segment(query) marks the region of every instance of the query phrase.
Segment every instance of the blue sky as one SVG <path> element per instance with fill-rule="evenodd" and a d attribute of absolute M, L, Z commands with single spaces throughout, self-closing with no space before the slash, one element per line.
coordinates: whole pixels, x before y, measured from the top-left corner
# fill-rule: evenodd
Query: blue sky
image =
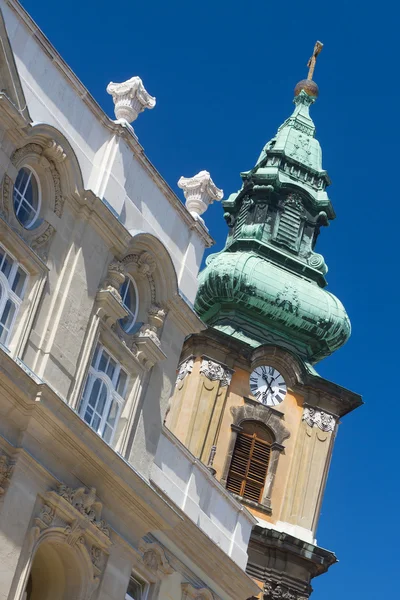
<path fill-rule="evenodd" d="M 156 109 L 141 114 L 134 127 L 146 152 L 163 176 L 181 197 L 176 183 L 181 175 L 190 176 L 206 168 L 226 196 L 240 187 L 239 172 L 253 167 L 263 145 L 292 110 L 293 87 L 307 75 L 306 63 L 318 38 L 325 44 L 314 73 L 321 95 L 311 111 L 323 151 L 323 163 L 333 182 L 329 192 L 338 218 L 321 233 L 317 247 L 329 264 L 328 288 L 342 300 L 352 320 L 353 334 L 347 345 L 317 367 L 321 375 L 362 394 L 366 405 L 344 419 L 338 435 L 318 533 L 319 544 L 335 551 L 340 561 L 328 574 L 314 581 L 314 600 L 374 600 L 393 596 L 398 572 L 396 538 L 400 533 L 398 510 L 398 430 L 400 422 L 397 343 L 399 299 L 398 268 L 398 190 L 389 180 L 397 177 L 400 128 L 397 117 L 400 88 L 398 73 L 398 8 L 393 2 L 365 3 L 326 0 L 320 3 L 208 0 L 198 3 L 185 1 L 119 2 L 113 4 L 105 0 L 71 0 L 54 4 L 48 0 L 23 0 L 24 6 L 106 112 L 113 117 L 112 100 L 104 91 L 109 81 L 121 81 L 140 74 L 149 93 L 157 97 Z M 220 205 L 214 205 L 204 216 L 219 250 L 227 234 Z"/>

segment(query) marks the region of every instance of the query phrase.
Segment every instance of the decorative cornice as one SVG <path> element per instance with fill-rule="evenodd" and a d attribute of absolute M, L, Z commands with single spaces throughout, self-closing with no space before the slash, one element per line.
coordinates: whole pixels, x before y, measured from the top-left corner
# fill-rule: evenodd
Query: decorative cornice
<path fill-rule="evenodd" d="M 221 380 L 221 386 L 229 386 L 232 378 L 233 370 L 207 358 L 203 358 L 202 363 L 200 369 L 200 373 L 204 375 L 212 381 Z"/>
<path fill-rule="evenodd" d="M 187 375 L 191 374 L 193 367 L 194 361 L 193 357 L 190 357 L 179 365 L 179 371 L 178 371 L 176 383 L 184 379 Z"/>
<path fill-rule="evenodd" d="M 117 119 L 123 119 L 130 123 L 136 120 L 139 114 L 147 108 L 152 110 L 156 103 L 156 99 L 147 92 L 140 77 L 136 76 L 122 83 L 116 83 L 110 82 L 107 87 L 107 92 L 112 96 L 115 107 L 114 111 Z"/>
<path fill-rule="evenodd" d="M 201 219 L 200 216 L 202 214 L 207 210 L 208 206 L 214 202 L 214 200 L 220 201 L 223 197 L 223 190 L 218 188 L 217 187 L 212 180 L 209 171 L 202 171 L 190 178 L 181 177 L 178 182 L 178 187 L 183 189 L 186 200 L 186 207 L 195 219 Z"/>
<path fill-rule="evenodd" d="M 320 429 L 325 432 L 333 432 L 335 428 L 338 419 L 334 416 L 317 408 L 306 406 L 304 408 L 302 419 L 304 421 L 311 427 L 315 425 Z"/>

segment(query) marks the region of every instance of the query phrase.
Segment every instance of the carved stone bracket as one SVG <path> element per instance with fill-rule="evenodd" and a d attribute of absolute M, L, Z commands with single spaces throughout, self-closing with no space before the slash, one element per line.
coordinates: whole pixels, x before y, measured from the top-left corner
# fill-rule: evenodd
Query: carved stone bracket
<path fill-rule="evenodd" d="M 191 374 L 193 367 L 194 361 L 193 357 L 191 357 L 181 363 L 179 366 L 176 383 L 184 379 L 187 375 Z"/>
<path fill-rule="evenodd" d="M 139 549 L 142 553 L 142 559 L 145 566 L 157 576 L 162 577 L 166 575 L 172 574 L 174 570 L 169 563 L 165 555 L 163 548 L 158 543 L 148 543 L 141 541 L 139 545 Z"/>
<path fill-rule="evenodd" d="M 96 313 L 105 323 L 108 327 L 112 327 L 120 319 L 128 315 L 128 312 L 123 305 L 120 293 L 120 288 L 125 279 L 124 269 L 122 263 L 115 261 L 109 265 L 106 277 L 101 288 L 97 293 L 96 298 Z"/>
<path fill-rule="evenodd" d="M 232 378 L 233 370 L 221 364 L 211 360 L 207 358 L 203 358 L 202 363 L 200 369 L 200 373 L 212 381 L 221 380 L 221 386 L 229 386 Z"/>
<path fill-rule="evenodd" d="M 0 457 L 0 499 L 4 495 L 11 478 L 12 473 L 14 465 L 7 456 L 3 454 Z"/>
<path fill-rule="evenodd" d="M 338 419 L 334 416 L 317 408 L 306 406 L 304 408 L 302 419 L 304 421 L 311 427 L 315 425 L 320 429 L 325 432 L 333 432 L 335 428 Z"/>
<path fill-rule="evenodd" d="M 214 596 L 210 589 L 206 588 L 194 588 L 191 584 L 187 583 L 181 583 L 182 595 L 182 600 L 214 600 Z"/>
<path fill-rule="evenodd" d="M 154 108 L 157 100 L 147 92 L 140 77 L 136 76 L 122 83 L 116 83 L 110 82 L 107 87 L 107 92 L 112 96 L 115 106 L 114 111 L 117 119 L 123 119 L 130 123 L 136 120 L 139 114 L 145 110 Z"/>
<path fill-rule="evenodd" d="M 308 600 L 309 596 L 304 594 L 304 592 L 299 592 L 288 587 L 284 585 L 277 583 L 266 582 L 264 585 L 264 592 L 263 596 L 264 600 Z"/>

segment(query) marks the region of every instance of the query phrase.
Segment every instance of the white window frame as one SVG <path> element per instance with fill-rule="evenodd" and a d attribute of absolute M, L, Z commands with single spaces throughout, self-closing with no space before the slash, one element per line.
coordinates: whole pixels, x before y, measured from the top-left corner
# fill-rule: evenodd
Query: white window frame
<path fill-rule="evenodd" d="M 125 600 L 147 600 L 148 595 L 150 587 L 150 583 L 149 582 L 145 580 L 134 572 L 132 572 L 130 576 L 128 587 L 128 589 L 125 595 Z M 142 594 L 140 599 L 134 598 L 128 593 L 130 583 L 133 578 L 139 585 L 143 586 L 142 590 Z"/>
<path fill-rule="evenodd" d="M 95 361 L 90 365 L 83 396 L 80 410 L 80 414 L 83 420 L 99 435 L 104 439 L 104 432 L 106 427 L 110 409 L 113 401 L 117 401 L 118 409 L 113 430 L 109 440 L 105 443 L 112 444 L 125 400 L 128 385 L 129 377 L 127 372 L 108 350 L 98 341 L 94 355 Z M 98 379 L 106 386 L 107 396 L 100 420 L 99 426 L 95 429 L 92 425 L 85 420 L 85 417 L 94 383 Z M 104 352 L 114 361 L 116 365 L 112 379 L 103 371 L 99 371 L 99 366 L 100 360 Z M 126 379 L 122 396 L 117 392 L 116 388 L 119 376 L 121 371 L 125 373 Z M 93 412 L 96 412 L 100 416 L 99 412 L 92 408 Z"/>
<path fill-rule="evenodd" d="M 42 194 L 41 191 L 40 180 L 36 172 L 29 164 L 24 164 L 19 167 L 17 177 L 22 169 L 27 169 L 30 173 L 23 194 L 15 188 L 15 183 L 13 188 L 12 203 L 15 215 L 19 223 L 26 229 L 31 229 L 33 225 L 37 219 L 40 213 L 41 205 L 41 198 Z M 32 207 L 34 214 L 31 220 L 24 224 L 19 218 L 15 209 L 15 204 L 14 195 L 15 193 L 19 194 L 19 208 L 23 200 L 25 199 L 25 203 Z M 38 203 L 36 209 L 26 200 L 24 194 L 33 176 L 37 185 L 38 197 Z"/>
<path fill-rule="evenodd" d="M 29 277 L 28 273 L 6 247 L 0 244 L 0 247 L 5 256 L 0 261 L 0 286 L 1 290 L 0 295 L 0 320 L 1 320 L 7 301 L 11 300 L 15 307 L 14 315 L 11 324 L 10 324 L 6 338 L 0 343 L 7 348 L 12 333 L 17 316 L 21 306 L 28 283 Z M 21 291 L 21 295 L 19 296 L 12 290 L 12 286 L 19 268 L 26 274 L 24 283 Z M 9 275 L 7 277 L 1 269 L 6 256 L 12 263 Z"/>
<path fill-rule="evenodd" d="M 121 285 L 121 289 L 128 280 L 132 283 L 134 289 L 136 300 L 135 313 L 133 313 L 129 307 L 125 303 L 125 297 L 121 296 L 122 301 L 124 308 L 128 311 L 129 315 L 133 318 L 133 320 L 128 330 L 125 329 L 122 324 L 122 320 L 120 320 L 120 325 L 124 332 L 128 334 L 132 333 L 132 330 L 136 322 L 138 313 L 139 305 L 139 297 L 137 285 L 134 279 L 128 275 L 126 275 L 126 281 Z"/>

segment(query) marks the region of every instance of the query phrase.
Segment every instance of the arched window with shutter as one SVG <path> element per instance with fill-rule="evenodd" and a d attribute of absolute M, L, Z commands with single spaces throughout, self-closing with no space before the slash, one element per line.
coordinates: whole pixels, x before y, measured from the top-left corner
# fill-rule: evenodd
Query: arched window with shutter
<path fill-rule="evenodd" d="M 263 493 L 270 459 L 271 447 L 274 441 L 270 432 L 264 425 L 254 421 L 248 421 L 243 424 L 242 431 L 238 433 L 232 457 L 227 480 L 227 489 L 233 493 L 238 495 L 246 499 L 259 503 L 262 501 Z"/>

